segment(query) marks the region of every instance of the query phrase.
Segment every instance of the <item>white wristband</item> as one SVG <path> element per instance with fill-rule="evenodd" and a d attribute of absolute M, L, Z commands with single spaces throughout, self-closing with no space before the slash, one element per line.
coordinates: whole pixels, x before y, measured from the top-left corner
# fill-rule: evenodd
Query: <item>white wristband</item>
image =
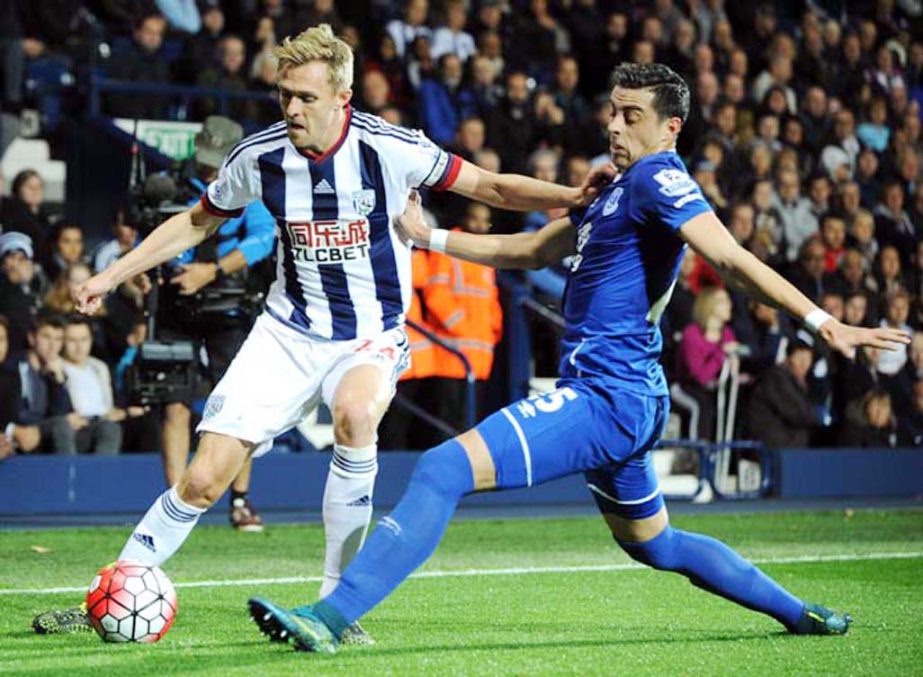
<path fill-rule="evenodd" d="M 433 229 L 430 234 L 430 238 L 428 246 L 428 250 L 445 253 L 449 231 L 444 229 Z"/>
<path fill-rule="evenodd" d="M 817 333 L 821 325 L 825 323 L 827 320 L 832 319 L 832 316 L 820 308 L 816 308 L 805 317 L 803 321 L 806 326 L 811 329 L 812 332 Z"/>

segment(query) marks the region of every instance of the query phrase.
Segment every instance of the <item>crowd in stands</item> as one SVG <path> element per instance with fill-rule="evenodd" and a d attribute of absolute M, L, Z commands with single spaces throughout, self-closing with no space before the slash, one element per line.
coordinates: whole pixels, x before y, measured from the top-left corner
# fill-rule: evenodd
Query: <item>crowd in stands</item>
<path fill-rule="evenodd" d="M 720 0 L 432 0 L 337 2 L 333 0 L 5 0 L 0 11 L 3 112 L 14 113 L 33 103 L 24 84 L 30 67 L 56 58 L 80 77 L 94 74 L 141 83 L 170 83 L 267 94 L 276 76 L 272 45 L 311 24 L 327 22 L 356 50 L 354 105 L 396 124 L 420 128 L 433 140 L 480 166 L 575 185 L 608 153 L 609 72 L 620 61 L 664 62 L 688 79 L 693 103 L 677 149 L 733 237 L 836 318 L 853 325 L 902 327 L 915 333 L 911 346 L 892 352 L 862 349 L 853 362 L 838 358 L 785 315 L 726 286 L 707 263 L 688 251 L 663 324 L 665 366 L 674 384 L 677 409 L 690 402 L 698 413 L 696 436 L 706 438 L 714 431 L 713 403 L 717 383 L 726 363 L 743 375 L 740 435 L 775 445 L 895 446 L 923 444 L 923 9 L 918 1 L 880 0 L 731 3 Z M 135 244 L 137 234 L 123 217 L 114 226 L 114 237 L 89 254 L 79 225 L 53 221 L 42 199 L 42 178 L 25 171 L 14 179 L 0 205 L 2 271 L 0 275 L 0 313 L 9 355 L 0 354 L 23 389 L 16 417 L 4 402 L 3 421 L 19 449 L 94 450 L 104 454 L 119 446 L 115 429 L 146 413 L 127 407 L 102 366 L 114 369 L 140 339 L 134 316 L 144 290 L 133 284 L 115 294 L 120 310 L 87 320 L 59 320 L 73 310 L 67 289 Z M 430 218 L 443 227 L 479 228 L 482 221 L 501 233 L 538 228 L 561 213 L 479 213 L 458 196 L 432 195 L 425 200 Z M 426 254 L 417 260 L 417 317 L 456 341 L 450 309 L 439 293 L 449 275 L 472 275 Z M 108 115 L 200 120 L 215 110 L 216 102 L 203 95 L 187 106 L 172 96 L 109 95 L 103 108 Z M 256 98 L 234 100 L 231 115 L 250 131 L 279 118 L 272 106 Z M 551 303 L 560 303 L 568 261 L 527 276 L 537 295 Z M 478 327 L 471 341 L 495 344 L 500 335 Z"/>

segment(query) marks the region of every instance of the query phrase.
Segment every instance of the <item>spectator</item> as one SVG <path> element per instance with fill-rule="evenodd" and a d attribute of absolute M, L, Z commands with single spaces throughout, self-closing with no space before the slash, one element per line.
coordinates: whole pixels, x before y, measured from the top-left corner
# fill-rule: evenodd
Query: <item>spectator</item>
<path fill-rule="evenodd" d="M 761 73 L 755 80 L 752 87 L 752 95 L 754 99 L 761 100 L 771 88 L 781 89 L 785 97 L 787 112 L 794 113 L 797 109 L 797 101 L 794 90 L 789 86 L 792 76 L 792 61 L 790 57 L 777 54 L 770 62 L 768 68 Z"/>
<path fill-rule="evenodd" d="M 237 36 L 229 35 L 222 38 L 219 43 L 219 65 L 202 71 L 197 81 L 200 87 L 236 92 L 246 92 L 249 87 L 249 75 L 246 69 L 246 47 L 244 41 Z M 250 102 L 239 100 L 231 100 L 230 105 L 231 116 L 238 119 L 254 118 L 254 111 Z M 216 112 L 218 108 L 217 100 L 207 98 L 199 101 L 196 110 L 198 117 L 202 119 Z"/>
<path fill-rule="evenodd" d="M 842 257 L 838 270 L 835 276 L 836 283 L 835 287 L 843 290 L 845 294 L 859 293 L 866 294 L 877 292 L 877 284 L 869 273 L 869 264 L 860 251 L 851 248 L 846 250 Z"/>
<path fill-rule="evenodd" d="M 502 334 L 502 310 L 500 304 L 495 272 L 492 268 L 455 259 L 438 252 L 430 251 L 430 276 L 423 293 L 426 309 L 438 335 L 463 352 L 471 364 L 479 391 L 483 391 L 493 365 L 494 349 Z M 466 389 L 465 372 L 458 360 L 452 358 L 437 346 L 434 372 L 438 379 L 438 415 L 456 428 L 464 429 L 465 395 Z M 491 229 L 490 208 L 480 203 L 470 202 L 463 230 L 484 235 Z M 484 399 L 482 394 L 476 399 L 483 404 Z"/>
<path fill-rule="evenodd" d="M 377 71 L 381 72 L 387 80 L 389 87 L 389 98 L 399 107 L 404 107 L 410 104 L 406 71 L 402 59 L 398 56 L 393 38 L 387 32 L 382 35 L 378 45 L 378 51 L 369 59 L 364 75 L 356 80 L 362 82 L 366 74 Z"/>
<path fill-rule="evenodd" d="M 811 238 L 802 245 L 797 265 L 793 269 L 789 275 L 789 279 L 796 288 L 817 304 L 826 290 L 838 290 L 834 276 L 825 272 L 826 253 L 824 246 L 818 238 Z"/>
<path fill-rule="evenodd" d="M 365 111 L 380 115 L 383 110 L 390 105 L 392 99 L 390 85 L 387 78 L 381 71 L 375 70 L 369 70 L 362 76 L 361 85 L 361 96 L 360 96 L 362 107 Z"/>
<path fill-rule="evenodd" d="M 92 257 L 93 271 L 98 272 L 102 271 L 123 255 L 132 249 L 138 243 L 138 230 L 132 225 L 127 223 L 125 209 L 119 209 L 116 214 L 115 222 L 112 227 L 113 238 L 99 245 L 94 251 Z"/>
<path fill-rule="evenodd" d="M 694 322 L 688 325 L 683 332 L 677 356 L 677 380 L 672 391 L 675 400 L 680 401 L 691 397 L 695 404 L 692 408 L 698 411 L 697 426 L 691 421 L 689 434 L 691 438 L 709 440 L 714 438 L 715 414 L 715 391 L 720 373 L 727 359 L 737 359 L 738 344 L 733 332 L 728 324 L 731 318 L 732 304 L 726 291 L 719 288 L 709 288 L 699 293 L 693 306 Z"/>
<path fill-rule="evenodd" d="M 886 448 L 896 446 L 896 436 L 891 397 L 885 390 L 873 390 L 860 399 L 851 402 L 847 409 L 845 422 L 838 439 L 840 446 L 859 448 Z"/>
<path fill-rule="evenodd" d="M 534 111 L 529 104 L 529 88 L 527 75 L 519 70 L 506 75 L 506 95 L 491 112 L 487 122 L 487 133 L 488 145 L 497 150 L 504 159 L 504 171 L 521 172 L 525 169 L 526 159 L 534 147 L 538 132 L 538 123 Z"/>
<path fill-rule="evenodd" d="M 906 291 L 898 290 L 887 294 L 884 318 L 880 321 L 880 326 L 901 329 L 910 333 L 911 329 L 908 324 L 910 305 L 910 298 Z M 877 370 L 884 375 L 892 376 L 900 372 L 905 366 L 908 356 L 907 346 L 900 344 L 894 350 L 882 351 Z"/>
<path fill-rule="evenodd" d="M 7 367 L 19 375 L 19 390 L 21 397 L 15 423 L 30 430 L 29 442 L 35 442 L 35 446 L 30 449 L 27 445 L 20 446 L 23 451 L 41 450 L 49 453 L 76 454 L 75 440 L 77 431 L 86 426 L 86 420 L 73 411 L 64 383 L 65 377 L 61 352 L 63 346 L 64 322 L 58 315 L 39 315 L 28 332 L 28 351 L 10 356 Z M 34 439 L 36 431 L 39 439 Z"/>
<path fill-rule="evenodd" d="M 489 59 L 485 55 L 478 54 L 471 60 L 472 66 L 471 91 L 473 92 L 479 117 L 484 117 L 497 103 L 502 95 L 502 89 L 497 83 L 497 74 Z"/>
<path fill-rule="evenodd" d="M 907 212 L 904 208 L 904 190 L 899 180 L 890 180 L 884 184 L 881 200 L 874 209 L 875 221 L 875 230 L 877 240 L 882 247 L 893 245 L 901 255 L 902 262 L 908 264 L 916 243 L 917 235 L 916 230 Z"/>
<path fill-rule="evenodd" d="M 846 223 L 847 230 L 851 231 L 855 219 L 862 208 L 861 201 L 861 192 L 858 183 L 852 180 L 839 183 L 837 191 L 837 210 Z"/>
<path fill-rule="evenodd" d="M 913 385 L 913 393 L 909 410 L 903 415 L 898 415 L 898 422 L 897 437 L 899 446 L 914 447 L 923 446 L 923 380 L 918 380 Z"/>
<path fill-rule="evenodd" d="M 170 79 L 169 66 L 162 52 L 163 38 L 167 23 L 160 14 L 150 14 L 140 19 L 133 32 L 133 41 L 127 52 L 114 58 L 110 70 L 111 78 L 139 83 L 168 83 Z M 127 94 L 112 94 L 109 100 L 109 109 L 112 115 L 119 117 L 136 118 L 163 118 L 167 111 L 169 101 L 165 97 L 154 95 L 139 96 Z"/>
<path fill-rule="evenodd" d="M 393 41 L 396 53 L 399 58 L 407 60 L 411 52 L 411 46 L 418 37 L 431 38 L 431 30 L 426 25 L 428 10 L 428 0 L 406 0 L 404 6 L 403 19 L 395 19 L 387 24 L 386 30 Z"/>
<path fill-rule="evenodd" d="M 800 180 L 797 171 L 787 170 L 778 173 L 778 184 L 776 200 L 773 206 L 777 209 L 782 218 L 782 230 L 785 252 L 788 260 L 794 260 L 805 242 L 816 234 L 818 229 L 818 222 L 811 209 L 810 201 L 800 195 Z"/>
<path fill-rule="evenodd" d="M 562 110 L 568 124 L 580 124 L 589 113 L 589 106 L 578 91 L 579 79 L 579 68 L 577 60 L 571 55 L 563 55 L 558 60 L 555 79 L 555 86 L 553 93 L 555 105 Z"/>
<path fill-rule="evenodd" d="M 796 342 L 789 345 L 784 363 L 771 367 L 760 377 L 753 390 L 747 407 L 748 427 L 751 435 L 771 449 L 784 448 L 803 448 L 809 445 L 811 429 L 818 423 L 807 390 L 807 377 L 813 362 L 813 349 L 805 344 Z"/>
<path fill-rule="evenodd" d="M 467 22 L 467 13 L 464 0 L 449 0 L 446 4 L 446 23 L 434 31 L 431 50 L 434 59 L 438 59 L 446 54 L 454 54 L 463 64 L 478 52 L 472 35 L 464 30 Z"/>
<path fill-rule="evenodd" d="M 477 114 L 474 93 L 462 84 L 463 75 L 461 60 L 453 53 L 446 53 L 439 60 L 438 79 L 424 79 L 420 84 L 418 95 L 418 102 L 421 126 L 428 136 L 438 144 L 447 145 L 453 142 L 460 122 L 463 118 Z"/>
<path fill-rule="evenodd" d="M 825 272 L 834 273 L 839 269 L 845 255 L 846 230 L 843 219 L 831 212 L 827 212 L 821 219 L 821 240 L 825 250 Z"/>
<path fill-rule="evenodd" d="M 858 327 L 868 326 L 868 301 L 869 297 L 866 292 L 860 291 L 854 291 L 847 296 L 844 305 L 844 309 L 843 322 L 849 325 Z"/>
<path fill-rule="evenodd" d="M 84 237 L 83 230 L 77 225 L 62 223 L 53 228 L 51 257 L 46 272 L 49 279 L 53 280 L 57 278 L 66 270 L 74 265 L 85 262 Z"/>
<path fill-rule="evenodd" d="M 50 259 L 50 250 L 47 244 L 50 238 L 51 228 L 48 211 L 44 203 L 44 182 L 36 170 L 28 169 L 21 171 L 15 176 L 11 185 L 11 195 L 0 200 L 0 223 L 6 232 L 22 232 L 30 238 L 35 254 L 34 260 L 41 265 L 47 266 Z"/>
<path fill-rule="evenodd" d="M 908 287 L 903 271 L 903 267 L 900 255 L 897 249 L 893 246 L 888 245 L 882 248 L 880 252 L 878 261 L 877 280 L 879 291 L 884 294 L 888 294 L 899 291 L 905 291 Z"/>
<path fill-rule="evenodd" d="M 77 452 L 104 455 L 113 455 L 121 452 L 122 428 L 120 424 L 129 414 L 129 410 L 115 408 L 110 372 L 105 363 L 90 355 L 93 344 L 93 335 L 89 321 L 78 316 L 68 321 L 64 331 L 63 369 L 66 376 L 65 385 L 74 410 L 87 424 L 76 431 L 74 445 Z M 132 407 L 130 413 L 137 416 L 145 413 L 142 407 Z"/>
<path fill-rule="evenodd" d="M 824 147 L 821 153 L 821 166 L 829 176 L 838 176 L 839 168 L 844 165 L 848 165 L 850 177 L 855 170 L 857 159 L 861 149 L 860 143 L 855 134 L 855 119 L 853 113 L 847 108 L 837 113 L 834 119 L 834 137 L 833 142 Z"/>
<path fill-rule="evenodd" d="M 754 209 L 755 240 L 765 248 L 768 260 L 777 261 L 780 254 L 784 260 L 784 241 L 783 218 L 781 213 L 775 205 L 778 199 L 775 193 L 772 181 L 768 179 L 760 179 L 753 185 L 751 199 Z"/>
<path fill-rule="evenodd" d="M 858 250 L 869 264 L 875 261 L 877 257 L 879 249 L 878 243 L 875 237 L 875 221 L 871 212 L 861 207 L 856 213 L 851 226 L 850 231 L 849 246 Z"/>
<path fill-rule="evenodd" d="M 856 135 L 858 140 L 863 146 L 868 147 L 878 153 L 882 153 L 887 149 L 890 137 L 890 129 L 887 123 L 887 102 L 883 97 L 875 96 L 867 106 L 867 120 L 859 125 Z"/>
<path fill-rule="evenodd" d="M 860 153 L 858 158 L 856 172 L 854 177 L 860 188 L 862 206 L 868 209 L 874 209 L 877 205 L 881 187 L 881 183 L 878 177 L 879 163 L 877 155 L 870 149 L 864 149 Z"/>
<path fill-rule="evenodd" d="M 0 235 L 0 290 L 0 314 L 9 319 L 8 338 L 10 351 L 17 352 L 26 348 L 27 332 L 40 305 L 42 285 L 37 275 L 33 259 L 32 242 L 28 236 L 17 232 L 11 232 Z"/>
<path fill-rule="evenodd" d="M 808 198 L 810 202 L 810 210 L 816 221 L 819 225 L 823 216 L 829 212 L 830 208 L 831 185 L 829 178 L 821 174 L 816 174 L 808 178 Z"/>
<path fill-rule="evenodd" d="M 219 2 L 211 2 L 204 7 L 201 15 L 202 29 L 185 41 L 183 53 L 178 64 L 178 72 L 182 81 L 190 83 L 194 82 L 201 71 L 207 69 L 215 69 L 220 65 L 219 54 L 219 44 L 225 33 L 225 14 Z"/>
<path fill-rule="evenodd" d="M 735 295 L 735 300 L 740 297 L 745 305 L 741 312 L 734 312 L 733 331 L 741 345 L 741 366 L 743 371 L 749 374 L 757 375 L 784 359 L 786 348 L 790 345 L 793 332 L 788 320 L 779 313 L 776 309 L 757 301 L 749 300 Z"/>
<path fill-rule="evenodd" d="M 412 91 L 412 95 L 418 91 L 422 82 L 428 78 L 434 78 L 438 77 L 436 61 L 431 56 L 429 38 L 420 34 L 411 44 L 407 59 L 406 70 L 408 82 Z"/>

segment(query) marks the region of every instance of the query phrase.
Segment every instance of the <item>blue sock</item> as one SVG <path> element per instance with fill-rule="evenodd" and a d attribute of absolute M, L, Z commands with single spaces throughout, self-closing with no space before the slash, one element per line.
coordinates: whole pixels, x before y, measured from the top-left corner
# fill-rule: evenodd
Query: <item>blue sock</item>
<path fill-rule="evenodd" d="M 692 584 L 753 610 L 770 615 L 791 630 L 802 616 L 804 605 L 803 601 L 794 596 L 748 561 L 726 545 L 711 537 L 685 532 L 668 526 L 663 532 L 651 540 L 639 543 L 618 541 L 622 548 L 634 559 L 658 569 L 677 572 L 689 578 Z"/>
<path fill-rule="evenodd" d="M 464 449 L 453 439 L 423 454 L 418 463 L 405 493 L 391 514 L 381 519 L 377 527 L 343 573 L 339 583 L 332 593 L 314 606 L 315 612 L 339 635 L 345 627 L 357 620 L 380 602 L 432 554 L 444 533 L 460 499 L 474 489 L 471 467 Z"/>

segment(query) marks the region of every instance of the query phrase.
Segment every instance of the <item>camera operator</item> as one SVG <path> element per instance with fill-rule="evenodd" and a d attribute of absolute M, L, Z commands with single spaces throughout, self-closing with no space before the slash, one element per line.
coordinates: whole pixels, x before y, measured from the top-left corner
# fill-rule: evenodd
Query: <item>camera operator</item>
<path fill-rule="evenodd" d="M 241 216 L 228 219 L 213 236 L 197 247 L 186 251 L 167 265 L 167 276 L 161 289 L 158 318 L 161 339 L 191 340 L 204 347 L 207 358 L 206 372 L 212 385 L 218 382 L 249 332 L 252 322 L 252 311 L 241 306 L 240 299 L 248 287 L 248 273 L 254 265 L 269 258 L 273 247 L 275 226 L 271 215 L 260 201 L 249 204 Z M 188 193 L 188 205 L 197 202 L 208 184 L 215 179 L 225 156 L 244 135 L 241 126 L 227 118 L 212 116 L 207 118 L 195 141 L 195 168 L 186 178 L 181 191 Z M 162 428 L 162 444 L 167 482 L 171 487 L 177 483 L 187 463 L 191 445 L 191 402 L 185 399 L 166 403 Z M 262 520 L 247 497 L 251 468 L 249 460 L 231 486 L 231 523 L 237 530 L 262 531 Z M 242 292 L 231 301 L 220 302 L 222 290 Z"/>

